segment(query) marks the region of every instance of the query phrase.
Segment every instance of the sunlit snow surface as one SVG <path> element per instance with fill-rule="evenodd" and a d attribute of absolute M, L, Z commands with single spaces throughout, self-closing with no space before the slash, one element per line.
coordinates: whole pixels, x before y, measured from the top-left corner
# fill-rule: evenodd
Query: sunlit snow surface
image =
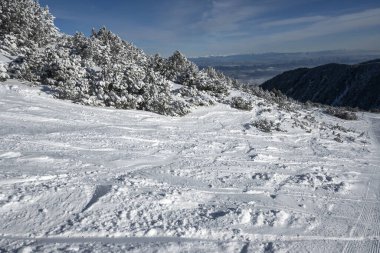
<path fill-rule="evenodd" d="M 380 157 L 375 136 L 380 136 L 380 115 L 360 114 L 360 121 L 349 122 L 326 116 L 315 109 L 297 112 L 281 112 L 273 105 L 256 105 L 252 112 L 239 111 L 223 105 L 195 109 L 193 113 L 184 117 L 173 118 L 140 111 L 127 111 L 83 106 L 52 98 L 48 93 L 15 81 L 8 81 L 0 85 L 0 251 L 41 252 L 67 251 L 72 252 L 154 252 L 375 252 L 380 250 Z M 282 131 L 270 133 L 261 132 L 249 124 L 260 116 L 280 122 Z"/>

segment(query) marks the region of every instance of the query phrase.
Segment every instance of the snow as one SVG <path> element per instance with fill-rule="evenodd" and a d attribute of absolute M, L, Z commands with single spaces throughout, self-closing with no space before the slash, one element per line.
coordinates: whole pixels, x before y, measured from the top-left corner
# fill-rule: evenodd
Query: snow
<path fill-rule="evenodd" d="M 255 105 L 253 111 L 239 111 L 222 104 L 199 108 L 185 117 L 167 117 L 142 111 L 90 107 L 55 99 L 41 89 L 15 80 L 10 80 L 0 85 L 0 251 L 39 252 L 67 251 L 72 252 L 155 252 L 343 252 L 375 252 L 380 250 L 380 158 L 379 154 L 380 132 L 380 115 L 364 113 L 358 121 L 345 121 L 325 115 L 316 109 L 293 112 L 285 112 L 268 103 L 265 108 Z M 281 130 L 265 134 L 249 124 L 258 118 L 267 118 L 281 123 Z M 316 120 L 306 120 L 311 114 Z"/>
<path fill-rule="evenodd" d="M 373 134 L 374 138 L 372 139 L 377 140 L 377 142 L 380 146 L 380 116 L 378 115 L 371 115 L 371 118 L 373 126 Z"/>
<path fill-rule="evenodd" d="M 7 56 L 7 54 L 0 49 L 0 63 L 4 62 L 5 63 L 11 62 L 11 61 L 14 57 Z"/>
<path fill-rule="evenodd" d="M 183 86 L 183 85 L 175 83 L 170 81 L 170 86 L 172 91 L 178 90 L 184 87 Z"/>

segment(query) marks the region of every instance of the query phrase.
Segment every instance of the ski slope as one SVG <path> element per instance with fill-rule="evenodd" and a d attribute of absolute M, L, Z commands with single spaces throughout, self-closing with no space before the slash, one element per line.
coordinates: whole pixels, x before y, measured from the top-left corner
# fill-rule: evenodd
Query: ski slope
<path fill-rule="evenodd" d="M 296 112 L 285 112 L 259 98 L 252 112 L 235 110 L 226 105 L 198 108 L 185 117 L 172 118 L 141 111 L 89 107 L 54 99 L 47 88 L 32 87 L 14 80 L 0 84 L 0 251 L 39 252 L 67 251 L 72 252 L 342 252 L 380 252 L 380 115 L 361 114 L 359 121 L 349 122 L 324 115 L 317 108 Z M 250 124 L 258 118 L 268 118 L 280 123 L 280 130 L 265 134 Z"/>

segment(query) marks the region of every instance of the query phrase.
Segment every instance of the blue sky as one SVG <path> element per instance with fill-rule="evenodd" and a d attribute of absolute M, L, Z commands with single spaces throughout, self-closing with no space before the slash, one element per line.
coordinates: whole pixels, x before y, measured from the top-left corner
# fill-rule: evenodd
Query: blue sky
<path fill-rule="evenodd" d="M 314 51 L 340 49 L 371 49 L 380 50 L 380 0 L 242 0 L 106 0 L 39 0 L 42 6 L 48 5 L 51 11 L 56 18 L 55 23 L 63 32 L 72 34 L 78 31 L 89 34 L 92 28 L 97 28 L 105 26 L 150 54 L 157 53 L 167 56 L 177 49 L 183 52 L 188 56 L 223 55 L 250 53 Z"/>

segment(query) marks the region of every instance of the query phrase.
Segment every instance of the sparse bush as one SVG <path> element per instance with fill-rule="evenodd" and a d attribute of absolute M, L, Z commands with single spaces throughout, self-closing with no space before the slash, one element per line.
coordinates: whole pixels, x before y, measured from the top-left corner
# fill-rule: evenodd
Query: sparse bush
<path fill-rule="evenodd" d="M 329 107 L 329 108 L 325 110 L 325 113 L 332 116 L 346 120 L 357 120 L 358 118 L 355 112 L 351 112 L 343 109 L 344 108 L 337 108 Z"/>
<path fill-rule="evenodd" d="M 269 121 L 266 119 L 261 119 L 263 120 L 258 120 L 254 122 L 253 121 L 253 126 L 260 130 L 260 131 L 267 132 L 268 132 L 268 133 L 272 131 L 272 128 L 274 124 L 273 121 Z"/>
<path fill-rule="evenodd" d="M 337 124 L 336 125 L 330 126 L 328 127 L 332 130 L 338 130 L 345 133 L 351 132 L 355 132 L 354 131 L 346 128 Z"/>
<path fill-rule="evenodd" d="M 231 107 L 234 108 L 238 109 L 243 110 L 251 111 L 253 108 L 252 102 L 248 100 L 244 99 L 241 97 L 233 97 L 231 100 Z"/>
<path fill-rule="evenodd" d="M 215 98 L 211 96 L 208 92 L 202 91 L 199 90 L 194 87 L 189 87 L 185 86 L 173 92 L 173 94 L 185 100 L 189 105 L 200 106 L 207 106 L 215 104 L 216 102 Z"/>
<path fill-rule="evenodd" d="M 257 112 L 258 117 L 259 116 L 263 114 L 263 113 L 270 112 L 273 110 L 269 108 L 264 108 L 260 110 Z"/>
<path fill-rule="evenodd" d="M 263 132 L 269 133 L 273 131 L 273 130 L 277 131 L 281 131 L 280 127 L 280 123 L 277 123 L 277 125 L 274 121 L 265 119 L 260 119 L 253 122 L 252 125 L 253 126 L 259 130 Z"/>

